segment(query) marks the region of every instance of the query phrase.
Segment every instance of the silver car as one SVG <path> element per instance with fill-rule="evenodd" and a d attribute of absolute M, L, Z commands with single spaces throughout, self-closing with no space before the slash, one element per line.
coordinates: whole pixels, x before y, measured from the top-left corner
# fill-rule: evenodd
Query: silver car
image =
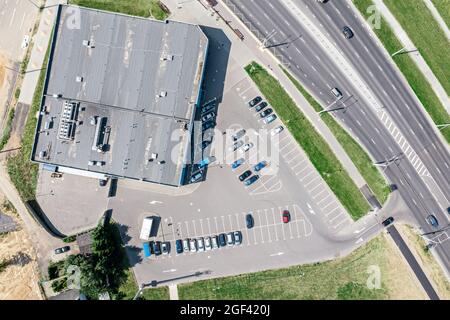
<path fill-rule="evenodd" d="M 212 249 L 211 242 L 211 238 L 209 237 L 205 237 L 204 239 L 205 249 L 206 251 L 210 251 Z"/>
<path fill-rule="evenodd" d="M 235 242 L 234 236 L 233 232 L 229 232 L 231 233 L 227 233 L 226 237 L 227 245 L 229 246 L 233 246 Z"/>
<path fill-rule="evenodd" d="M 190 247 L 190 251 L 192 252 L 196 252 L 197 250 L 197 246 L 196 239 L 191 239 L 189 243 Z"/>
<path fill-rule="evenodd" d="M 197 239 L 198 251 L 201 252 L 205 251 L 204 241 L 203 237 L 201 237 Z"/>

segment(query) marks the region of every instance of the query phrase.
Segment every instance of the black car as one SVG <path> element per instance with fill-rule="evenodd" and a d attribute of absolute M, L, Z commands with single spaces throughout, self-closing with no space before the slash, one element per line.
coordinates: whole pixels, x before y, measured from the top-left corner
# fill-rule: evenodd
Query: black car
<path fill-rule="evenodd" d="M 70 250 L 70 246 L 66 246 L 59 248 L 55 249 L 55 254 L 60 254 L 66 252 Z"/>
<path fill-rule="evenodd" d="M 351 29 L 347 26 L 346 26 L 342 29 L 343 35 L 344 33 L 345 38 L 349 39 L 353 37 L 354 34 L 353 33 Z"/>
<path fill-rule="evenodd" d="M 262 110 L 269 105 L 268 104 L 268 103 L 264 101 L 265 102 L 262 102 L 258 105 L 255 107 L 255 111 L 258 112 Z"/>
<path fill-rule="evenodd" d="M 177 254 L 179 254 L 183 252 L 183 246 L 182 241 L 183 240 L 179 239 L 175 241 L 176 245 L 176 250 Z"/>
<path fill-rule="evenodd" d="M 266 109 L 260 113 L 260 117 L 263 118 L 269 115 L 273 112 L 273 109 L 271 108 L 267 108 L 269 109 Z"/>
<path fill-rule="evenodd" d="M 222 248 L 223 247 L 227 245 L 226 240 L 226 235 L 223 233 L 219 235 L 219 244 Z"/>
<path fill-rule="evenodd" d="M 253 107 L 262 101 L 262 98 L 259 96 L 257 96 L 248 103 L 249 107 Z"/>
<path fill-rule="evenodd" d="M 205 123 L 202 126 L 202 127 L 204 131 L 212 128 L 217 124 L 213 121 L 209 121 Z"/>
<path fill-rule="evenodd" d="M 249 229 L 253 228 L 254 224 L 254 220 L 251 214 L 250 213 L 246 215 L 246 225 L 248 229 Z"/>
<path fill-rule="evenodd" d="M 246 179 L 250 176 L 251 176 L 252 172 L 249 170 L 246 171 L 239 176 L 239 180 L 242 181 L 244 181 Z"/>
<path fill-rule="evenodd" d="M 393 217 L 389 217 L 383 221 L 382 224 L 385 228 L 386 227 L 391 224 L 394 220 L 394 218 Z"/>
<path fill-rule="evenodd" d="M 396 184 L 391 184 L 390 187 L 391 192 L 392 192 L 398 189 L 398 188 Z"/>
<path fill-rule="evenodd" d="M 108 181 L 107 179 L 99 179 L 99 186 L 102 187 L 106 186 L 106 185 Z"/>
<path fill-rule="evenodd" d="M 212 141 L 210 140 L 204 140 L 206 141 L 202 141 L 202 149 L 204 149 L 212 143 Z"/>
<path fill-rule="evenodd" d="M 450 214 L 450 207 L 447 208 L 447 213 Z"/>
<path fill-rule="evenodd" d="M 152 244 L 152 250 L 155 255 L 160 255 L 162 253 L 161 250 L 161 242 L 159 241 L 154 242 L 150 243 Z"/>

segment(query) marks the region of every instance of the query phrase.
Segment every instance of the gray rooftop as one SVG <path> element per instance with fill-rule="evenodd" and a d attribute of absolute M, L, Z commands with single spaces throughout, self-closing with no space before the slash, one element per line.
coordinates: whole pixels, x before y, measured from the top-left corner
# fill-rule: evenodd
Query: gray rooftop
<path fill-rule="evenodd" d="M 32 160 L 73 168 L 172 185 L 179 185 L 183 166 L 190 127 L 201 84 L 208 42 L 206 37 L 198 26 L 172 21 L 163 22 L 73 6 L 60 6 L 47 75 L 47 84 L 38 125 Z M 72 116 L 75 123 L 72 139 L 60 139 L 61 115 L 66 101 L 74 102 L 78 111 Z M 94 149 L 96 131 L 102 132 L 99 140 L 106 146 L 101 153 Z M 97 122 L 104 116 L 101 128 L 90 120 L 96 116 Z M 101 161 L 102 166 L 88 165 L 89 161 Z M 171 139 L 175 131 L 183 141 Z M 150 163 L 151 154 L 157 154 L 157 158 Z M 45 157 L 40 156 L 45 149 Z"/>

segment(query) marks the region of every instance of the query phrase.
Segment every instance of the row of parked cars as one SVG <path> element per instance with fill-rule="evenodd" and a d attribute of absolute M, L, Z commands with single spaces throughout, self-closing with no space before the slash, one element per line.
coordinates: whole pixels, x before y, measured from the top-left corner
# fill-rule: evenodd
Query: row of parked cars
<path fill-rule="evenodd" d="M 203 237 L 187 239 L 180 239 L 176 240 L 176 250 L 177 254 L 185 252 L 200 252 L 213 250 L 221 247 L 239 245 L 242 243 L 242 235 L 241 231 L 234 231 L 226 234 L 222 233 L 218 235 Z"/>

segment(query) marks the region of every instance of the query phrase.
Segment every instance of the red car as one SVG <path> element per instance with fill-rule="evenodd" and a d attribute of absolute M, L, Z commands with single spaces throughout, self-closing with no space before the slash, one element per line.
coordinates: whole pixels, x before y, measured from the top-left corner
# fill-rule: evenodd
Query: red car
<path fill-rule="evenodd" d="M 284 210 L 282 213 L 282 219 L 283 223 L 287 223 L 290 222 L 291 218 L 290 216 L 290 212 L 288 210 Z"/>

